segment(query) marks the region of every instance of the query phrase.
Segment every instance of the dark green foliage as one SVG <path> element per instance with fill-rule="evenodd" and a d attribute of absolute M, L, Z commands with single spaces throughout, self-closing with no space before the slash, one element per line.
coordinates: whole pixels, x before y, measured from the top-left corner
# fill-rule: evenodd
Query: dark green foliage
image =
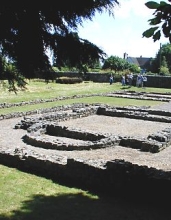
<path fill-rule="evenodd" d="M 82 72 L 87 72 L 85 69 L 85 65 L 89 66 L 87 68 L 92 66 L 93 64 L 95 65 L 99 60 L 99 59 L 103 60 L 106 55 L 104 52 L 95 45 L 86 40 L 82 39 L 80 39 L 77 33 L 70 33 L 66 35 L 58 38 L 58 46 L 59 47 L 54 50 L 54 59 L 55 65 L 53 66 L 57 66 L 59 68 L 67 66 L 67 67 L 71 68 L 75 67 L 76 68 Z M 63 49 L 66 48 L 68 49 Z"/>
<path fill-rule="evenodd" d="M 16 71 L 16 72 L 13 70 L 9 70 L 11 71 L 7 71 L 6 74 L 8 81 L 8 89 L 11 93 L 11 91 L 17 93 L 18 89 L 16 88 L 26 89 L 26 87 L 27 83 L 22 75 Z"/>
<path fill-rule="evenodd" d="M 150 1 L 145 4 L 149 9 L 157 9 L 158 8 L 160 4 L 157 4 L 159 3 L 152 1 Z"/>
<path fill-rule="evenodd" d="M 160 1 L 160 3 L 158 3 L 154 1 L 150 1 L 145 4 L 149 9 L 151 9 L 155 10 L 153 14 L 155 18 L 149 19 L 149 25 L 154 27 L 152 27 L 147 30 L 143 32 L 142 36 L 147 38 L 152 37 L 154 41 L 154 42 L 160 39 L 161 38 L 161 34 L 163 33 L 165 37 L 169 39 L 170 43 L 171 41 L 171 6 L 170 4 L 163 1 Z"/>
<path fill-rule="evenodd" d="M 149 38 L 153 36 L 155 31 L 159 28 L 157 27 L 152 27 L 154 28 L 150 28 L 143 33 L 143 37 L 146 36 L 144 37 Z"/>
<path fill-rule="evenodd" d="M 67 84 L 74 84 L 83 82 L 83 79 L 79 77 L 61 77 L 57 79 L 56 78 L 56 83 Z"/>
<path fill-rule="evenodd" d="M 134 64 L 130 64 L 129 62 L 124 59 L 120 58 L 116 56 L 110 56 L 110 57 L 106 59 L 102 68 L 103 69 L 107 69 L 114 70 L 116 73 L 117 71 L 130 70 L 132 72 L 137 72 L 138 70 L 138 66 Z"/>
<path fill-rule="evenodd" d="M 169 44 L 166 44 L 162 45 L 161 50 L 161 65 L 166 66 L 164 67 L 168 67 L 170 74 L 171 72 L 171 44 L 167 43 Z M 163 63 L 165 62 L 166 64 Z"/>
<path fill-rule="evenodd" d="M 8 88 L 9 91 L 13 91 L 13 92 L 17 93 L 18 88 L 22 89 L 26 89 L 26 86 L 27 82 L 26 82 L 24 77 L 23 76 L 18 70 L 14 64 L 10 63 L 7 62 L 5 58 L 1 55 L 0 56 L 0 80 L 4 80 L 3 83 L 4 86 Z M 7 86 L 5 80 L 9 81 Z"/>
<path fill-rule="evenodd" d="M 35 4 L 30 1 L 22 1 L 18 3 L 12 0 L 11 0 L 1 2 L 0 13 L 0 48 L 6 58 L 7 56 L 13 62 L 15 62 L 17 69 L 27 78 L 34 78 L 36 71 L 46 71 L 51 70 L 51 64 L 47 54 L 47 50 L 51 50 L 54 54 L 54 58 L 55 64 L 59 67 L 63 65 L 76 66 L 97 61 L 97 59 L 101 59 L 105 54 L 101 49 L 84 39 L 80 39 L 77 33 L 77 29 L 78 25 L 82 25 L 85 19 L 92 20 L 96 12 L 101 13 L 104 11 L 108 11 L 113 16 L 113 6 L 118 3 L 117 0 L 94 0 L 78 1 L 74 0 L 54 1 L 50 0 Z"/>
<path fill-rule="evenodd" d="M 169 43 L 166 44 L 163 44 L 160 49 L 156 55 L 157 56 L 153 59 L 152 59 L 151 63 L 150 68 L 147 69 L 150 71 L 156 73 L 160 73 L 160 63 L 162 68 L 164 67 L 167 68 L 170 73 L 171 73 L 171 44 Z"/>

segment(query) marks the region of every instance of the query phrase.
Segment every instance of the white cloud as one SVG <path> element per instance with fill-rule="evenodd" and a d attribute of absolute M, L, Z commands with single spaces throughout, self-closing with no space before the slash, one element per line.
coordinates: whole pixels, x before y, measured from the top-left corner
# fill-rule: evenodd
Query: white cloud
<path fill-rule="evenodd" d="M 149 17 L 152 13 L 152 11 L 150 10 L 145 6 L 146 0 L 127 0 L 123 1 L 120 1 L 120 6 L 115 8 L 114 9 L 114 13 L 116 18 L 127 18 L 131 16 L 140 16 L 146 18 L 144 17 Z"/>
<path fill-rule="evenodd" d="M 170 42 L 166 38 L 162 37 L 160 41 L 154 42 L 152 38 L 142 38 L 142 33 L 150 27 L 148 23 L 148 19 L 152 18 L 153 10 L 148 9 L 144 4 L 149 0 L 120 0 L 120 7 L 115 7 L 114 10 L 115 17 L 109 17 L 109 15 L 105 13 L 101 14 L 102 15 L 97 14 L 91 23 L 91 21 L 84 23 L 84 28 L 79 28 L 79 36 L 90 41 L 98 46 L 104 50 L 108 55 L 108 56 L 113 55 L 123 57 L 124 51 L 130 55 L 128 56 L 138 57 L 142 55 L 144 57 L 155 57 L 155 56 L 159 49 L 160 42 L 163 43 Z"/>

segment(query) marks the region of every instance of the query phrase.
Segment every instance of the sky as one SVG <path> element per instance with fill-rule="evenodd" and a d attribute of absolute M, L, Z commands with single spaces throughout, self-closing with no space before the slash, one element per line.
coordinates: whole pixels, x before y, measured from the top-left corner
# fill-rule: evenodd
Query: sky
<path fill-rule="evenodd" d="M 114 17 L 108 15 L 108 13 L 96 14 L 92 21 L 84 21 L 83 27 L 79 27 L 78 32 L 79 37 L 86 39 L 99 47 L 109 56 L 117 56 L 123 58 L 125 52 L 131 57 L 155 57 L 158 52 L 160 48 L 160 44 L 164 44 L 169 43 L 169 40 L 163 36 L 159 41 L 154 42 L 152 38 L 148 38 L 142 37 L 142 33 L 151 27 L 148 21 L 149 19 L 153 18 L 153 14 L 154 10 L 148 9 L 145 5 L 146 1 L 147 2 L 151 0 L 118 0 L 120 4 L 118 7 L 117 4 L 114 8 Z M 153 0 L 157 2 L 160 2 L 160 0 Z"/>

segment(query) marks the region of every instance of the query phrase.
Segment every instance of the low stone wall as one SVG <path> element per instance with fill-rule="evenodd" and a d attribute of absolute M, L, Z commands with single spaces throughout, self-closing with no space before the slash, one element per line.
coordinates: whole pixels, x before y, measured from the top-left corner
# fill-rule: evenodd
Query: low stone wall
<path fill-rule="evenodd" d="M 112 107 L 114 108 L 99 107 L 97 110 L 97 114 L 100 115 L 104 115 L 114 117 L 123 117 L 135 119 L 139 119 L 151 121 L 165 122 L 170 123 L 171 121 L 171 112 L 162 111 L 154 110 L 143 109 L 133 108 L 128 108 Z"/>
<path fill-rule="evenodd" d="M 87 117 L 93 114 L 102 115 L 113 117 L 123 117 L 135 119 L 139 119 L 151 121 L 165 122 L 170 123 L 171 121 L 171 112 L 160 111 L 158 110 L 142 109 L 134 107 L 115 107 L 92 105 L 86 106 L 80 104 L 80 108 L 78 108 L 78 103 L 76 106 L 72 105 L 71 111 L 67 112 L 66 111 L 58 113 L 58 112 L 49 113 L 39 116 L 26 117 L 19 123 L 15 126 L 16 129 L 20 128 L 27 129 L 28 134 L 23 138 L 25 142 L 30 144 L 34 146 L 42 147 L 47 149 L 68 150 L 77 150 L 90 149 L 105 148 L 105 147 L 118 145 L 133 148 L 139 149 L 142 151 L 148 151 L 152 153 L 156 153 L 166 148 L 171 142 L 171 127 L 170 127 L 155 134 L 150 135 L 146 138 L 132 137 L 127 137 L 126 133 L 123 137 L 120 135 L 118 136 L 109 134 L 103 135 L 96 133 L 91 133 L 87 131 L 80 131 L 75 128 L 71 129 L 64 127 L 58 126 L 57 122 L 72 119 L 74 118 Z M 58 136 L 65 137 L 73 139 L 82 140 L 82 142 L 71 143 L 67 143 L 61 140 L 54 140 L 48 138 L 48 135 Z M 41 134 L 46 134 L 47 136 L 45 137 Z"/>
<path fill-rule="evenodd" d="M 158 202 L 165 201 L 160 199 L 165 199 L 171 196 L 170 182 L 171 180 L 171 172 L 168 172 L 145 166 L 141 166 L 127 162 L 123 160 L 114 160 L 105 162 L 92 160 L 86 161 L 79 159 L 73 159 L 53 154 L 54 155 L 49 156 L 45 154 L 38 154 L 30 150 L 15 147 L 15 150 L 9 149 L 0 150 L 0 162 L 5 165 L 17 168 L 21 170 L 43 176 L 68 185 L 73 186 L 80 187 L 84 189 L 113 194 L 126 195 L 141 197 L 142 196 L 149 201 L 149 196 L 155 200 L 156 198 Z M 50 129 L 47 131 L 51 134 L 56 135 L 55 126 L 51 125 L 52 121 L 70 120 L 70 118 L 87 117 L 93 114 L 108 114 L 113 115 L 118 112 L 124 111 L 124 115 L 128 111 L 134 112 L 134 115 L 139 114 L 144 118 L 143 111 L 147 115 L 152 113 L 158 117 L 163 116 L 170 117 L 168 112 L 156 110 L 144 109 L 133 107 L 112 108 L 104 105 L 93 105 L 77 104 L 57 108 L 57 109 L 43 112 L 30 116 L 25 116 L 23 120 L 14 128 L 19 129 L 27 129 L 28 134 L 39 132 L 41 139 L 41 132 L 44 134 L 48 125 Z M 118 141 L 124 146 L 132 145 L 132 147 L 142 146 L 149 150 L 150 141 L 154 141 L 160 145 L 169 143 L 171 139 L 171 133 L 169 129 L 165 131 L 149 136 L 149 143 L 146 139 L 146 146 L 144 140 L 123 137 Z M 98 141 L 106 135 L 101 136 L 98 134 L 88 134 L 89 140 Z M 68 130 L 65 135 L 72 134 L 72 139 L 74 136 L 73 130 Z M 85 137 L 84 131 L 79 133 Z M 80 135 L 77 131 L 76 139 Z M 62 127 L 58 128 L 62 133 Z M 162 149 L 157 148 L 155 152 Z M 141 141 L 142 145 L 137 141 Z"/>
<path fill-rule="evenodd" d="M 73 150 L 87 150 L 94 149 L 105 148 L 110 145 L 119 144 L 119 137 L 103 135 L 104 134 L 95 133 L 91 133 L 86 131 L 82 131 L 75 129 L 71 130 L 64 126 L 58 126 L 58 125 L 54 123 L 52 124 L 48 124 L 46 125 L 46 129 L 36 132 L 31 131 L 31 133 L 29 133 L 23 137 L 23 140 L 27 143 L 32 145 L 36 147 L 39 147 L 47 149 L 66 150 L 70 151 Z M 55 138 L 48 138 L 48 135 L 54 136 L 57 137 L 62 137 L 64 138 L 59 139 Z M 65 142 L 65 138 L 64 137 L 69 138 L 70 138 L 70 141 Z M 42 136 L 42 133 L 46 134 L 47 136 Z"/>
<path fill-rule="evenodd" d="M 61 100 L 74 99 L 88 97 L 96 96 L 113 97 L 125 98 L 132 99 L 145 100 L 149 100 L 165 102 L 170 102 L 171 100 L 171 93 L 164 94 L 162 93 L 147 93 L 143 92 L 125 91 L 116 91 L 114 92 L 97 94 L 85 95 L 80 95 L 66 96 L 58 97 L 51 99 L 40 99 L 23 102 L 15 103 L 0 103 L 0 109 L 3 108 L 8 108 L 13 107 L 30 105 L 42 103 L 53 102 Z M 0 116 L 0 120 L 14 118 L 25 116 L 29 115 L 38 114 L 49 112 L 59 111 L 64 109 L 65 107 L 65 110 L 71 109 L 71 105 L 65 105 L 67 106 L 63 106 L 48 108 L 40 109 L 24 112 L 18 112 L 6 114 L 1 114 Z M 97 102 L 94 106 L 99 105 Z M 78 104 L 78 108 L 80 108 L 80 104 Z M 84 104 L 83 107 L 89 104 Z M 143 107 L 146 108 L 148 107 Z"/>
<path fill-rule="evenodd" d="M 150 92 L 152 93 L 146 93 L 145 91 L 143 92 L 139 91 L 141 92 L 130 91 L 124 90 L 126 91 L 119 91 L 111 92 L 107 94 L 103 95 L 106 96 L 110 97 L 125 98 L 131 99 L 144 100 L 158 101 L 165 102 L 170 102 L 171 100 L 171 93 L 164 93 L 166 94 L 160 93 L 156 93 Z"/>
<path fill-rule="evenodd" d="M 59 157 L 52 157 L 50 158 L 45 155 L 36 155 L 31 152 L 26 152 L 21 149 L 17 149 L 14 151 L 6 151 L 0 152 L 0 159 L 1 163 L 8 166 L 15 167 L 23 171 L 40 175 L 66 185 L 77 187 L 81 187 L 83 189 L 91 190 L 102 193 L 107 193 L 121 196 L 121 195 L 125 196 L 128 195 L 132 198 L 136 196 L 140 201 L 143 195 L 145 199 L 152 199 L 156 198 L 157 202 L 161 202 L 160 200 L 162 197 L 162 205 L 165 201 L 165 199 L 170 197 L 171 193 L 170 186 L 171 176 L 171 172 L 165 172 L 144 166 L 139 166 L 135 164 L 130 163 L 123 160 L 113 160 L 101 165 L 95 162 L 92 164 L 88 163 L 85 161 Z"/>

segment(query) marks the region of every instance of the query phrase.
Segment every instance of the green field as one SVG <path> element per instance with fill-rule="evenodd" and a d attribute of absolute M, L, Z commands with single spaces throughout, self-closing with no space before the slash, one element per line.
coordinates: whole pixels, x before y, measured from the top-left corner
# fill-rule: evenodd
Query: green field
<path fill-rule="evenodd" d="M 118 106 L 136 105 L 137 106 L 146 106 L 144 105 L 150 106 L 159 104 L 161 102 L 155 101 L 145 101 L 133 99 L 128 99 L 108 97 L 100 96 L 100 94 L 105 94 L 105 93 L 123 90 L 127 91 L 148 92 L 168 93 L 171 92 L 171 89 L 151 88 L 146 88 L 146 91 L 142 88 L 132 87 L 130 88 L 126 87 L 122 87 L 120 83 L 115 83 L 111 85 L 108 83 L 104 83 L 82 82 L 84 83 L 65 85 L 66 84 L 49 83 L 30 81 L 28 85 L 26 91 L 20 90 L 17 94 L 10 92 L 6 89 L 4 89 L 1 85 L 0 90 L 0 103 L 17 103 L 34 100 L 46 100 L 59 97 L 68 97 L 68 99 L 55 102 L 48 102 L 40 104 L 32 105 L 28 105 L 9 108 L 4 108 L 0 109 L 0 114 L 5 114 L 13 112 L 18 112 L 22 111 L 23 112 L 33 110 L 35 109 L 48 108 L 61 105 L 76 103 L 103 103 Z M 77 95 L 90 95 L 91 97 L 85 97 L 76 99 L 76 98 L 73 99 L 72 97 Z M 91 96 L 92 94 L 99 94 L 96 96 Z"/>

